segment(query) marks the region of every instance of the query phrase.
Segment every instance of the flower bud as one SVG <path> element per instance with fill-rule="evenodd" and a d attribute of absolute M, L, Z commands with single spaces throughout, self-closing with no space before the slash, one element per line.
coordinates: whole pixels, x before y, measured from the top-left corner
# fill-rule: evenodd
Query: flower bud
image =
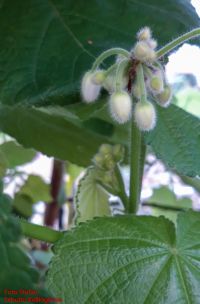
<path fill-rule="evenodd" d="M 147 42 L 150 48 L 154 50 L 155 48 L 156 50 L 157 45 L 157 41 L 154 39 L 149 39 Z"/>
<path fill-rule="evenodd" d="M 97 71 L 93 74 L 92 80 L 94 84 L 98 85 L 102 85 L 102 84 L 105 79 L 105 71 L 99 70 Z"/>
<path fill-rule="evenodd" d="M 120 144 L 116 144 L 115 146 L 114 144 L 113 151 L 113 156 L 115 161 L 117 162 L 121 161 L 124 157 L 124 153 L 125 153 L 124 147 Z"/>
<path fill-rule="evenodd" d="M 156 54 L 154 50 L 150 48 L 150 47 L 146 41 L 138 41 L 135 46 L 133 51 L 136 58 L 137 59 L 142 62 L 146 62 L 150 61 L 151 62 L 155 60 L 156 56 Z"/>
<path fill-rule="evenodd" d="M 172 90 L 170 86 L 168 85 L 167 84 L 164 88 L 164 89 L 160 94 L 156 95 L 156 98 L 159 105 L 163 107 L 168 107 L 171 101 L 172 94 Z"/>
<path fill-rule="evenodd" d="M 126 91 L 123 91 L 119 92 L 114 92 L 111 96 L 109 101 L 111 114 L 112 116 L 117 122 L 122 124 L 126 122 L 130 119 L 132 111 L 132 101 L 130 96 Z"/>
<path fill-rule="evenodd" d="M 103 182 L 106 184 L 112 184 L 113 180 L 112 173 L 110 172 L 105 172 L 105 173 L 102 178 Z"/>
<path fill-rule="evenodd" d="M 114 160 L 112 155 L 110 154 L 106 154 L 104 157 L 104 165 L 105 169 L 109 170 L 113 170 L 116 164 L 116 162 Z"/>
<path fill-rule="evenodd" d="M 164 85 L 163 81 L 162 74 L 159 73 L 159 74 L 151 76 L 153 77 L 149 79 L 149 83 L 148 84 L 150 89 L 154 94 L 158 94 L 162 92 L 164 89 Z"/>
<path fill-rule="evenodd" d="M 99 149 L 99 153 L 103 155 L 109 154 L 112 155 L 112 146 L 108 144 L 102 144 Z"/>
<path fill-rule="evenodd" d="M 108 75 L 105 79 L 103 83 L 103 87 L 110 93 L 113 93 L 115 91 L 116 85 L 116 70 L 115 73 L 111 74 Z M 121 88 L 122 90 L 126 88 L 128 84 L 128 76 L 126 75 L 125 74 L 122 78 L 121 84 Z"/>
<path fill-rule="evenodd" d="M 83 99 L 86 103 L 90 103 L 95 101 L 98 97 L 100 92 L 101 86 L 99 85 L 94 84 L 93 79 L 93 73 L 89 71 L 83 77 L 81 85 L 81 92 Z"/>
<path fill-rule="evenodd" d="M 140 40 L 149 40 L 151 37 L 151 31 L 149 27 L 145 26 L 144 28 L 140 29 L 140 30 L 137 34 L 137 39 Z"/>
<path fill-rule="evenodd" d="M 99 153 L 98 153 L 94 156 L 93 161 L 93 162 L 97 167 L 102 168 L 104 167 L 104 160 L 103 156 Z"/>
<path fill-rule="evenodd" d="M 151 130 L 155 127 L 156 123 L 156 112 L 154 107 L 152 103 L 148 101 L 146 102 L 139 102 L 135 105 L 134 114 L 134 118 L 136 123 L 138 127 L 141 131 L 149 131 Z"/>

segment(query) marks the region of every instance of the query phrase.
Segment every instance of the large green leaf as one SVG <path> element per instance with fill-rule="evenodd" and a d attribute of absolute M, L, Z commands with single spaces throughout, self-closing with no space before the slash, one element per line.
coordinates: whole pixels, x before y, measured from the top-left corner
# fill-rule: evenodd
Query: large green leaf
<path fill-rule="evenodd" d="M 83 123 L 74 115 L 73 115 L 67 110 L 60 108 L 30 108 L 17 105 L 13 107 L 3 106 L 0 107 L 0 129 L 6 133 L 16 138 L 22 144 L 26 147 L 32 147 L 50 156 L 54 156 L 59 159 L 68 160 L 82 166 L 87 166 L 90 162 L 91 157 L 97 152 L 99 146 L 103 143 L 108 141 L 108 138 L 100 134 L 98 134 L 88 128 L 84 127 Z M 104 128 L 103 121 L 102 122 L 102 128 Z"/>
<path fill-rule="evenodd" d="M 89 68 L 95 56 L 102 51 L 111 47 L 118 46 L 130 49 L 134 42 L 136 33 L 140 27 L 147 25 L 151 26 L 156 36 L 161 44 L 170 40 L 175 36 L 199 25 L 199 19 L 189 0 L 184 1 L 180 0 L 159 0 L 128 1 L 120 0 L 101 1 L 93 0 L 88 1 L 76 0 L 25 0 L 11 1 L 7 0 L 0 3 L 0 30 L 1 44 L 0 59 L 1 81 L 0 99 L 3 103 L 10 104 L 19 102 L 43 104 L 51 102 L 68 103 L 73 101 L 68 96 L 75 93 L 79 87 L 79 80 L 83 73 Z"/>
<path fill-rule="evenodd" d="M 153 149 L 157 156 L 167 164 L 170 168 L 178 171 L 179 173 L 191 176 L 200 175 L 200 164 L 199 160 L 200 142 L 200 120 L 196 117 L 173 105 L 168 108 L 164 109 L 158 106 L 157 105 L 158 122 L 156 128 L 152 132 L 146 133 L 145 137 L 146 139 L 146 143 L 151 145 Z"/>
<path fill-rule="evenodd" d="M 0 303 L 5 303 L 4 296 L 10 297 L 5 293 L 5 290 L 12 290 L 27 289 L 38 290 L 39 283 L 38 285 L 39 274 L 34 268 L 30 266 L 30 260 L 28 256 L 21 250 L 19 245 L 19 241 L 21 237 L 21 231 L 20 226 L 18 220 L 11 215 L 11 200 L 8 196 L 1 193 L 0 196 L 0 257 L 1 255 L 0 262 Z M 16 297 L 22 297 L 19 293 Z M 45 293 L 42 294 L 45 295 Z"/>
<path fill-rule="evenodd" d="M 81 180 L 78 187 L 77 193 L 75 197 L 75 204 L 77 208 L 77 222 L 82 222 L 91 219 L 95 217 L 106 216 L 110 216 L 111 212 L 109 205 L 109 194 L 98 184 L 97 179 L 99 176 L 99 172 L 93 167 L 89 167 L 87 171 L 84 176 Z"/>
<path fill-rule="evenodd" d="M 163 217 L 158 218 L 141 216 L 125 216 L 114 218 L 101 218 L 82 224 L 72 231 L 65 234 L 63 238 L 58 241 L 54 248 L 55 255 L 50 265 L 50 269 L 47 276 L 48 288 L 58 295 L 65 299 L 65 303 L 80 304 L 86 303 L 145 304 L 169 304 L 173 303 L 192 304 L 198 304 L 200 300 L 199 282 L 200 278 L 200 260 L 199 256 L 200 248 L 200 214 L 193 212 L 179 214 L 176 232 L 173 224 Z"/>

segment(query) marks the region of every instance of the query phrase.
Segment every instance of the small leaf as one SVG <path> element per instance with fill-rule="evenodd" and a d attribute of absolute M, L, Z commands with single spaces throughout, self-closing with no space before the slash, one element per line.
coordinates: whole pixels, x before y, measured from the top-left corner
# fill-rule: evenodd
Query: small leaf
<path fill-rule="evenodd" d="M 47 202 L 47 203 L 51 201 L 50 189 L 50 185 L 45 183 L 43 179 L 39 176 L 35 175 L 29 175 L 28 178 L 25 183 L 20 189 L 18 193 L 21 195 L 25 195 L 31 198 L 32 202 L 35 203 L 39 202 L 40 201 Z"/>
<path fill-rule="evenodd" d="M 86 221 L 95 217 L 105 216 L 109 216 L 111 213 L 108 200 L 109 198 L 109 194 L 99 185 L 97 181 L 98 175 L 97 171 L 92 167 L 89 167 L 84 176 L 81 180 L 78 187 L 77 193 L 75 197 L 75 204 L 77 207 L 78 211 L 77 218 L 77 222 L 82 222 Z"/>
<path fill-rule="evenodd" d="M 153 195 L 148 199 L 147 204 L 147 206 L 149 202 L 149 205 L 152 209 L 152 214 L 156 216 L 160 216 L 162 215 L 169 219 L 175 223 L 176 223 L 177 219 L 178 211 L 177 209 L 188 209 L 192 208 L 192 200 L 188 198 L 183 198 L 177 199 L 175 195 L 168 187 L 163 186 L 153 191 Z M 157 204 L 157 207 L 152 206 Z M 170 209 L 171 206 L 171 211 Z"/>
<path fill-rule="evenodd" d="M 18 193 L 16 193 L 13 202 L 13 207 L 15 212 L 19 213 L 19 215 L 21 215 L 26 218 L 28 218 L 32 215 L 33 209 L 32 205 L 33 203 L 33 202 L 30 196 Z"/>
<path fill-rule="evenodd" d="M 66 233 L 54 246 L 55 255 L 52 260 L 47 276 L 48 288 L 58 296 L 64 298 L 66 303 L 76 304 L 89 303 L 106 303 L 149 304 L 192 303 L 196 304 L 200 302 L 199 282 L 200 278 L 200 264 L 199 260 L 200 244 L 200 214 L 191 211 L 179 214 L 176 232 L 174 225 L 168 220 L 163 217 L 158 218 L 143 216 L 124 216 L 112 218 L 99 218 L 89 222 L 83 223 L 71 231 Z"/>
<path fill-rule="evenodd" d="M 9 141 L 0 145 L 0 150 L 5 156 L 8 162 L 8 168 L 14 168 L 14 167 L 22 165 L 29 162 L 33 160 L 33 159 L 36 155 L 36 153 L 34 150 L 30 149 L 26 149 L 14 141 Z"/>

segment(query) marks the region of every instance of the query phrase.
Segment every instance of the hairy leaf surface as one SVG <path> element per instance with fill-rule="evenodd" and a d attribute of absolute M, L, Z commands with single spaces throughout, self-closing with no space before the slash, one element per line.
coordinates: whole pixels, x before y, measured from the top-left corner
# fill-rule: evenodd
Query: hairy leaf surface
<path fill-rule="evenodd" d="M 123 303 L 132 304 L 158 304 L 179 303 L 186 304 L 191 303 L 198 304 L 200 300 L 199 282 L 200 278 L 200 263 L 199 259 L 200 243 L 200 214 L 191 211 L 179 214 L 176 232 L 173 224 L 163 217 L 158 218 L 141 216 L 127 216 L 111 218 L 101 218 L 82 224 L 70 232 L 67 232 L 64 236 L 54 247 L 55 256 L 52 261 L 47 277 L 49 289 L 65 299 L 65 303 L 81 304 L 86 303 L 111 303 L 119 304 Z"/>

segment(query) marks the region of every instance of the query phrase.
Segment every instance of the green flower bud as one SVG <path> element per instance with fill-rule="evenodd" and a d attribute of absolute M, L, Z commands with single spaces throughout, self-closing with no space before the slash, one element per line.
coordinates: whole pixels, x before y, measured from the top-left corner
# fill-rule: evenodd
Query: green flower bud
<path fill-rule="evenodd" d="M 84 76 L 82 80 L 81 87 L 81 92 L 83 99 L 86 103 L 90 103 L 95 101 L 98 97 L 100 92 L 101 86 L 99 85 L 94 84 L 93 79 L 93 73 L 89 71 Z"/>
<path fill-rule="evenodd" d="M 124 157 L 125 150 L 123 146 L 120 144 L 116 144 L 118 145 L 114 145 L 113 148 L 113 156 L 115 161 L 117 162 L 121 161 Z"/>
<path fill-rule="evenodd" d="M 161 93 L 164 89 L 164 85 L 162 75 L 156 74 L 158 75 L 153 75 L 152 78 L 149 79 L 149 87 L 151 91 L 155 94 L 157 94 Z"/>
<path fill-rule="evenodd" d="M 132 111 L 132 101 L 130 96 L 126 91 L 122 91 L 120 92 L 116 92 L 111 95 L 109 103 L 110 105 L 110 111 L 113 118 L 114 119 L 119 123 L 122 124 L 126 122 L 130 119 Z"/>
<path fill-rule="evenodd" d="M 109 93 L 113 93 L 115 91 L 116 85 L 116 70 L 115 73 L 112 73 L 107 76 L 104 81 L 103 84 L 104 89 L 106 89 Z M 122 86 L 120 86 L 122 90 L 126 88 L 128 84 L 128 76 L 126 75 L 125 74 L 122 78 L 121 85 Z"/>
<path fill-rule="evenodd" d="M 93 83 L 97 85 L 102 85 L 104 80 L 105 80 L 105 71 L 101 70 L 99 70 L 95 72 L 92 78 Z"/>
<path fill-rule="evenodd" d="M 154 107 L 152 103 L 148 101 L 146 102 L 138 102 L 135 106 L 134 113 L 134 117 L 136 124 L 141 131 L 149 131 L 151 130 L 155 127 L 156 123 L 156 112 Z"/>
<path fill-rule="evenodd" d="M 164 89 L 160 94 L 156 95 L 156 100 L 159 105 L 163 107 L 168 107 L 171 101 L 172 94 L 172 90 L 170 86 L 168 85 L 167 84 L 164 88 Z"/>
<path fill-rule="evenodd" d="M 112 146 L 108 144 L 102 144 L 99 149 L 99 153 L 104 155 L 108 154 L 112 155 Z"/>
<path fill-rule="evenodd" d="M 102 168 L 104 167 L 104 157 L 99 153 L 98 153 L 94 156 L 93 161 L 93 162 L 97 167 Z"/>
<path fill-rule="evenodd" d="M 107 153 L 104 157 L 104 165 L 105 169 L 109 170 L 113 170 L 116 164 L 116 162 L 114 160 L 112 155 L 108 154 Z"/>
<path fill-rule="evenodd" d="M 112 184 L 113 180 L 112 173 L 110 172 L 105 172 L 105 173 L 102 178 L 102 181 L 106 184 Z"/>

